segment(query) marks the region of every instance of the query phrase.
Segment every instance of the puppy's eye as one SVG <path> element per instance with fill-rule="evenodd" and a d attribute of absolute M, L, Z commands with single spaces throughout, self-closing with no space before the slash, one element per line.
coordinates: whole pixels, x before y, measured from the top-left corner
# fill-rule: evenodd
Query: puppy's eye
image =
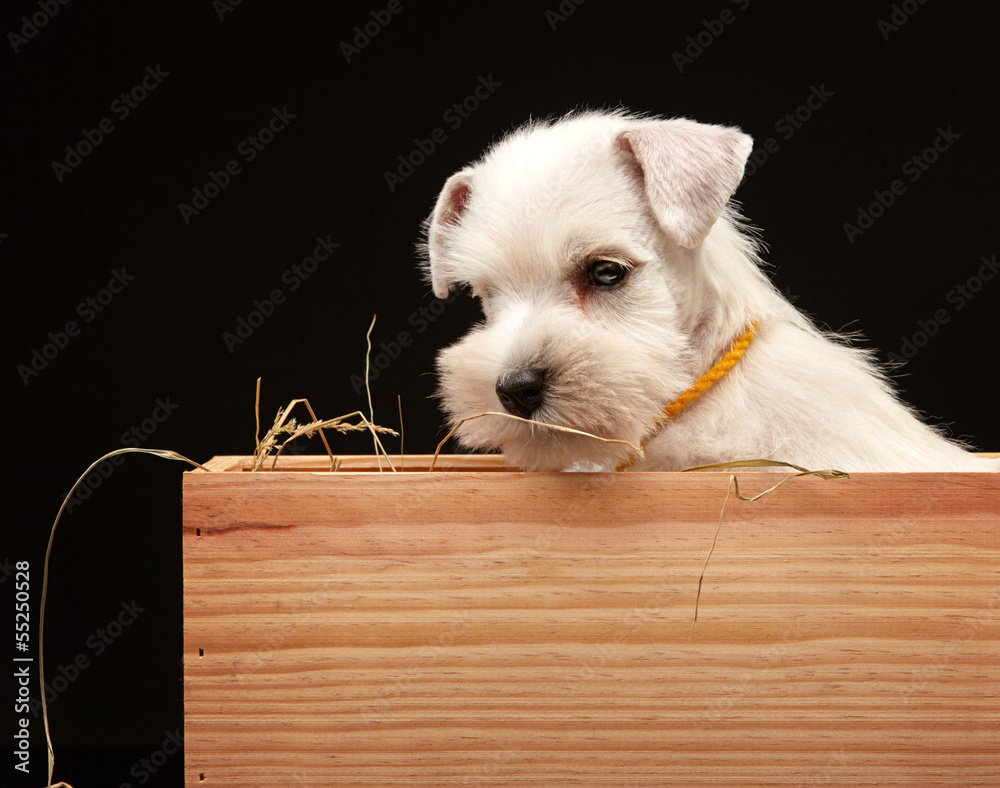
<path fill-rule="evenodd" d="M 620 285 L 625 279 L 629 271 L 628 267 L 618 262 L 607 260 L 598 260 L 591 263 L 588 268 L 588 279 L 595 287 L 610 288 Z"/>

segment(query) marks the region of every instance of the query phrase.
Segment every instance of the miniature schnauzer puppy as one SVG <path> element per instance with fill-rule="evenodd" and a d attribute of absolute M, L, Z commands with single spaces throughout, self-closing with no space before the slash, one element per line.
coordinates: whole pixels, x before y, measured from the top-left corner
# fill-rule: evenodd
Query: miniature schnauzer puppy
<path fill-rule="evenodd" d="M 741 130 L 680 119 L 665 120 L 615 112 L 585 112 L 553 122 L 533 122 L 502 139 L 479 160 L 448 179 L 426 224 L 426 271 L 436 296 L 445 299 L 454 285 L 465 284 L 480 301 L 486 319 L 439 356 L 440 396 L 452 424 L 483 412 L 500 411 L 520 418 L 490 416 L 465 422 L 456 434 L 465 447 L 502 451 L 510 464 L 528 470 L 598 470 L 671 471 L 704 464 L 755 458 L 772 458 L 808 467 L 860 471 L 998 471 L 1000 461 L 978 457 L 922 422 L 896 395 L 870 353 L 818 328 L 790 304 L 761 271 L 758 246 L 731 203 L 753 143 Z M 550 423 L 636 446 L 549 429 L 536 422 Z"/>

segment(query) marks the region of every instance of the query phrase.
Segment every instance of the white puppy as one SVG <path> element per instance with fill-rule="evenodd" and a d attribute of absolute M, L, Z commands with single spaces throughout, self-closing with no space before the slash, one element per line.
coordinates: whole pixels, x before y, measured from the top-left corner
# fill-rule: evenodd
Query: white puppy
<path fill-rule="evenodd" d="M 1000 470 L 998 461 L 978 458 L 922 423 L 897 397 L 868 354 L 817 328 L 782 296 L 760 270 L 756 244 L 729 203 L 743 175 L 753 140 L 736 129 L 677 120 L 648 119 L 620 113 L 581 113 L 553 123 L 532 123 L 504 138 L 476 163 L 449 178 L 425 227 L 429 276 L 436 296 L 445 298 L 454 284 L 466 284 L 481 301 L 486 321 L 439 355 L 440 395 L 452 422 L 487 411 L 501 411 L 643 446 L 644 452 L 495 415 L 464 423 L 457 434 L 464 446 L 502 450 L 510 464 L 530 470 L 586 469 L 675 470 L 707 463 L 767 457 L 811 467 L 851 471 Z"/>

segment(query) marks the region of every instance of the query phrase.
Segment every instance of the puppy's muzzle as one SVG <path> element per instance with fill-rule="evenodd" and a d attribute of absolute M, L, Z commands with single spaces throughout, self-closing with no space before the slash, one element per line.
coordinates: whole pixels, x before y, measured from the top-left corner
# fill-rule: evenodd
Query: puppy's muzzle
<path fill-rule="evenodd" d="M 511 414 L 523 418 L 527 418 L 543 404 L 545 397 L 545 370 L 537 368 L 524 368 L 502 376 L 498 380 L 496 386 L 496 393 L 503 407 Z"/>

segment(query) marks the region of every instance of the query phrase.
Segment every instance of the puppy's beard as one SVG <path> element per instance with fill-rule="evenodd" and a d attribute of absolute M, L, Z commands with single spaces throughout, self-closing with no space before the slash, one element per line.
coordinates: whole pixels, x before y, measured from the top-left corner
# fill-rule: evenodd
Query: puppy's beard
<path fill-rule="evenodd" d="M 534 414 L 529 422 L 493 415 L 466 422 L 457 431 L 456 436 L 462 445 L 473 450 L 501 450 L 511 465 L 530 471 L 559 471 L 575 465 L 612 466 L 629 454 L 630 449 L 622 444 L 610 444 L 592 437 L 552 429 L 548 424 L 566 427 L 600 437 L 619 440 L 620 433 L 590 424 L 578 424 L 575 419 L 563 415 L 561 408 L 543 408 Z M 452 424 L 461 420 L 463 411 L 450 412 Z M 503 414 L 502 408 L 494 405 L 490 410 Z M 475 415 L 470 410 L 465 410 L 466 415 Z M 638 438 L 629 441 L 638 444 Z"/>
<path fill-rule="evenodd" d="M 564 408 L 546 407 L 536 412 L 528 422 L 497 415 L 487 416 L 467 422 L 461 426 L 456 434 L 462 445 L 475 450 L 488 450 L 499 448 L 511 465 L 531 471 L 557 471 L 582 463 L 600 466 L 613 465 L 627 453 L 629 447 L 618 444 L 608 444 L 595 438 L 549 428 L 548 424 L 566 427 L 606 438 L 617 438 L 616 434 L 604 434 L 609 431 L 588 423 L 580 424 L 577 420 L 563 414 Z M 457 424 L 463 411 L 451 412 L 451 421 Z M 504 414 L 503 409 L 495 405 L 490 410 Z M 463 410 L 468 415 L 475 415 L 469 410 Z"/>
<path fill-rule="evenodd" d="M 632 450 L 621 444 L 609 444 L 591 437 L 567 433 L 542 426 L 521 424 L 517 435 L 511 435 L 502 441 L 501 447 L 507 461 L 513 466 L 532 471 L 560 471 L 575 466 L 592 467 L 596 469 L 611 469 Z M 550 418 L 539 418 L 539 421 L 575 428 L 564 419 Z M 612 438 L 612 435 L 600 435 L 601 430 L 583 430 L 602 437 Z"/>
<path fill-rule="evenodd" d="M 513 346 L 521 349 L 511 357 L 512 335 L 503 327 L 481 327 L 439 354 L 440 395 L 452 426 L 465 418 L 489 411 L 505 412 L 494 391 L 498 377 L 518 366 L 533 365 L 546 369 L 545 403 L 532 414 L 532 421 L 559 425 L 609 439 L 622 440 L 638 445 L 648 434 L 667 400 L 676 393 L 668 381 L 682 379 L 680 355 L 669 350 L 671 343 L 664 337 L 614 335 L 574 324 L 572 331 L 558 324 L 526 343 L 524 335 L 513 337 Z M 535 471 L 556 471 L 582 464 L 610 468 L 633 452 L 628 446 L 598 440 L 500 416 L 488 416 L 463 423 L 456 435 L 462 445 L 473 450 L 501 450 L 512 466 Z"/>

